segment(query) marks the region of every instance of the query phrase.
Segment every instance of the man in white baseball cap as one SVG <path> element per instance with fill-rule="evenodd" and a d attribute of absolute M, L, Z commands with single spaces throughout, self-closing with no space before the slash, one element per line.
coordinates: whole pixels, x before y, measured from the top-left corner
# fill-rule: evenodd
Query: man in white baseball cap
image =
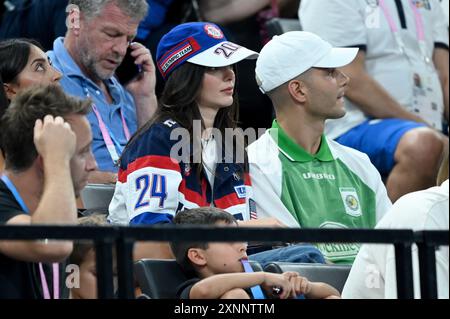
<path fill-rule="evenodd" d="M 341 145 L 325 137 L 323 133 L 326 119 L 339 118 L 345 115 L 344 96 L 349 79 L 339 68 L 350 63 L 358 52 L 358 48 L 334 48 L 315 34 L 307 32 L 295 31 L 274 37 L 262 50 L 256 64 L 256 78 L 261 90 L 271 98 L 276 112 L 276 118 L 271 129 L 249 147 L 250 170 L 259 217 L 275 217 L 290 227 L 329 228 L 372 228 L 391 205 L 386 190 L 376 169 L 365 154 Z M 352 263 L 359 249 L 359 245 L 349 244 L 322 244 L 318 246 L 329 261 L 340 263 Z"/>

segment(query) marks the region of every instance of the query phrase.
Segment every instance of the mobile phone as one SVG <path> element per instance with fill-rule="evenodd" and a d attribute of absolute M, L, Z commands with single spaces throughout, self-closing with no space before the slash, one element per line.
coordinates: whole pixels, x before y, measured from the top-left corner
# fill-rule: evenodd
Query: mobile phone
<path fill-rule="evenodd" d="M 121 84 L 125 86 L 126 85 L 131 81 L 137 77 L 141 71 L 141 67 L 140 66 L 135 64 L 135 59 L 131 54 L 131 49 L 132 48 L 128 47 L 126 54 L 122 62 L 117 68 L 115 74 Z"/>

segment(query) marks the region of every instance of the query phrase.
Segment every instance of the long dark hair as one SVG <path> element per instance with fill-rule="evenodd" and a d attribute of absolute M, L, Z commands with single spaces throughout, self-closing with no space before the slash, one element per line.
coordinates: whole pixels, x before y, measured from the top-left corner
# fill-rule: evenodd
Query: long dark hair
<path fill-rule="evenodd" d="M 182 127 L 188 130 L 190 134 L 191 144 L 195 137 L 193 133 L 193 120 L 202 120 L 202 130 L 205 126 L 198 105 L 196 101 L 201 91 L 203 78 L 207 68 L 202 66 L 189 63 L 185 63 L 173 72 L 166 81 L 164 89 L 158 103 L 158 108 L 152 118 L 142 127 L 138 130 L 128 143 L 127 147 L 134 143 L 142 133 L 146 131 L 155 123 L 161 123 L 170 119 L 175 121 Z M 225 129 L 229 128 L 233 129 L 237 128 L 239 112 L 239 106 L 237 93 L 235 89 L 233 96 L 233 103 L 231 106 L 219 109 L 214 121 L 213 127 L 219 129 L 222 135 L 222 147 L 225 143 Z M 240 143 L 240 138 L 234 138 L 233 159 L 236 158 L 236 150 L 245 150 L 245 144 Z M 248 162 L 246 153 L 245 152 L 243 170 L 248 173 Z M 199 164 L 198 171 L 202 171 L 202 165 Z"/>
<path fill-rule="evenodd" d="M 16 83 L 18 79 L 18 75 L 22 72 L 27 65 L 31 50 L 31 45 L 34 45 L 42 50 L 43 50 L 42 46 L 35 40 L 22 38 L 20 39 L 11 39 L 5 40 L 0 42 L 0 74 L 4 83 Z"/>
<path fill-rule="evenodd" d="M 37 42 L 29 39 L 10 39 L 8 40 L 0 41 L 0 122 L 9 105 L 9 101 L 4 88 L 4 83 L 16 83 L 18 79 L 18 76 L 26 66 L 28 62 L 31 50 L 31 44 L 35 45 L 41 49 L 41 45 Z M 0 149 L 3 154 L 3 149 L 0 144 Z"/>

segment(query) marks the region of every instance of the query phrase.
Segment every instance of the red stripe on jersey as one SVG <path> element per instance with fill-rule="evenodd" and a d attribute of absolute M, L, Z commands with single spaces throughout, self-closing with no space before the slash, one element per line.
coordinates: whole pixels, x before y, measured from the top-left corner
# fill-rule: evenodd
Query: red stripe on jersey
<path fill-rule="evenodd" d="M 246 199 L 244 198 L 238 198 L 237 194 L 235 193 L 231 193 L 231 194 L 224 196 L 221 198 L 214 201 L 216 207 L 223 209 L 226 209 L 232 206 L 233 206 L 246 203 Z"/>
<path fill-rule="evenodd" d="M 247 186 L 252 186 L 252 184 L 251 180 L 250 175 L 249 173 L 245 173 L 244 176 L 244 184 Z"/>
<path fill-rule="evenodd" d="M 206 193 L 205 188 L 206 184 L 202 182 L 202 188 L 204 196 L 192 190 L 187 188 L 186 183 L 187 182 L 183 179 L 179 187 L 179 192 L 180 192 L 184 195 L 185 199 L 191 202 L 196 204 L 200 207 L 209 206 L 209 205 L 206 198 Z"/>
<path fill-rule="evenodd" d="M 143 168 L 150 167 L 161 169 L 166 169 L 181 172 L 180 168 L 178 163 L 170 157 L 164 156 L 149 155 L 149 156 L 140 157 L 133 162 L 128 165 L 126 170 L 120 169 L 118 175 L 118 180 L 123 183 L 125 183 L 128 175 L 138 170 Z"/>

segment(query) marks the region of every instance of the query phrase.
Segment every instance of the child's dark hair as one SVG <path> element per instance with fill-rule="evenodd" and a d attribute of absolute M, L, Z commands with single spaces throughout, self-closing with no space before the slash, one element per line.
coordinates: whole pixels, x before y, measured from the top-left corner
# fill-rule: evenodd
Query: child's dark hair
<path fill-rule="evenodd" d="M 219 222 L 223 222 L 226 224 L 237 224 L 237 222 L 233 215 L 223 210 L 213 207 L 205 207 L 199 208 L 185 210 L 177 214 L 173 220 L 173 224 L 194 225 L 215 225 Z M 170 243 L 172 251 L 178 263 L 186 274 L 195 274 L 195 270 L 187 256 L 189 249 L 193 248 L 208 249 L 208 242 L 185 242 L 179 241 Z"/>

